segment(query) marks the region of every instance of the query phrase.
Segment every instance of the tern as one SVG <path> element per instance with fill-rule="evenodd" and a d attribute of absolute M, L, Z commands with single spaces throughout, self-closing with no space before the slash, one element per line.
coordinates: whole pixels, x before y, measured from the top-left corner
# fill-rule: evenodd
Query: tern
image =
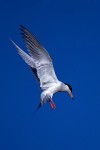
<path fill-rule="evenodd" d="M 22 36 L 24 39 L 26 46 L 27 49 L 29 54 L 25 53 L 16 43 L 11 40 L 14 45 L 16 48 L 19 54 L 29 66 L 33 72 L 37 79 L 40 85 L 40 87 L 42 91 L 40 98 L 40 102 L 36 110 L 36 111 L 48 101 L 49 102 L 52 109 L 55 109 L 56 107 L 56 106 L 52 99 L 53 95 L 54 94 L 58 92 L 64 92 L 64 91 L 68 93 L 73 100 L 72 87 L 68 84 L 66 84 L 58 80 L 58 79 L 55 73 L 52 60 L 48 52 L 47 51 L 38 41 L 32 34 L 28 29 L 21 25 L 20 24 L 20 28 Z"/>

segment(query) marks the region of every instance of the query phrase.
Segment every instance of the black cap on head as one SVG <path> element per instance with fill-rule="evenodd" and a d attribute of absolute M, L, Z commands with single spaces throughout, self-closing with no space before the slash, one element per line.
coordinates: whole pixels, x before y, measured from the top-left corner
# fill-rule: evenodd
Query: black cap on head
<path fill-rule="evenodd" d="M 72 88 L 69 84 L 65 83 L 69 88 L 71 91 L 72 93 Z"/>

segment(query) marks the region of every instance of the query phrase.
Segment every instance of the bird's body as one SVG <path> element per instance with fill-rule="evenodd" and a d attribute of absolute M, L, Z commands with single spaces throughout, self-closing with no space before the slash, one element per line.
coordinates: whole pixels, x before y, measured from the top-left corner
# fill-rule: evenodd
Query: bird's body
<path fill-rule="evenodd" d="M 42 90 L 41 97 L 40 96 L 41 101 L 39 106 L 41 106 L 47 102 L 45 101 L 49 101 L 52 108 L 54 109 L 56 107 L 52 99 L 53 94 L 59 91 L 65 91 L 69 93 L 71 97 L 73 97 L 72 92 L 71 86 L 68 83 L 67 85 L 60 81 L 58 79 L 55 73 L 53 66 L 52 60 L 45 48 L 40 44 L 37 40 L 25 27 L 21 26 L 20 27 L 20 28 L 22 32 L 23 37 L 25 41 L 27 49 L 28 49 L 29 55 L 26 53 L 17 45 L 12 41 L 12 42 L 15 46 L 18 51 L 18 52 L 20 55 L 24 60 L 30 67 L 35 75 L 40 84 L 40 86 Z"/>
<path fill-rule="evenodd" d="M 46 100 L 47 99 L 51 97 L 52 99 L 53 94 L 54 94 L 59 91 L 60 91 L 60 88 L 62 83 L 58 81 L 58 83 L 56 83 L 42 92 L 41 95 L 41 100 Z M 48 98 L 47 98 L 47 97 L 48 97 Z"/>

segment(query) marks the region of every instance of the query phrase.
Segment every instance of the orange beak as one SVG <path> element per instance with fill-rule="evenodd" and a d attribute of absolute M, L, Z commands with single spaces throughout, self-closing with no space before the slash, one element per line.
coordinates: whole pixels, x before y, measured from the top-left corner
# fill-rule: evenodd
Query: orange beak
<path fill-rule="evenodd" d="M 72 100 L 74 97 L 72 93 L 71 93 L 69 93 L 69 94 Z"/>

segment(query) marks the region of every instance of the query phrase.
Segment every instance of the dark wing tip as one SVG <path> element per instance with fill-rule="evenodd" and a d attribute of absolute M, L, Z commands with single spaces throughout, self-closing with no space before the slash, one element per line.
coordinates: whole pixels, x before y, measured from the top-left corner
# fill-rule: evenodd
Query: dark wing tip
<path fill-rule="evenodd" d="M 29 32 L 29 30 L 25 27 L 23 25 L 19 25 L 19 28 L 23 34 L 26 30 L 27 31 Z"/>
<path fill-rule="evenodd" d="M 28 35 L 27 33 L 31 34 L 29 30 L 25 27 L 22 25 L 20 25 L 19 28 L 21 31 L 21 33 L 19 34 L 21 34 L 23 39 L 24 39 L 26 42 L 28 38 L 27 34 Z"/>
<path fill-rule="evenodd" d="M 22 25 L 20 23 L 19 28 L 22 29 L 27 29 Z"/>
<path fill-rule="evenodd" d="M 22 25 L 20 25 L 19 28 L 21 31 L 21 33 L 20 33 L 24 39 L 25 38 L 31 36 L 33 36 L 31 32 L 25 27 Z"/>
<path fill-rule="evenodd" d="M 19 25 L 19 28 L 22 32 L 27 31 L 30 33 L 30 32 L 25 26 L 21 25 Z"/>

